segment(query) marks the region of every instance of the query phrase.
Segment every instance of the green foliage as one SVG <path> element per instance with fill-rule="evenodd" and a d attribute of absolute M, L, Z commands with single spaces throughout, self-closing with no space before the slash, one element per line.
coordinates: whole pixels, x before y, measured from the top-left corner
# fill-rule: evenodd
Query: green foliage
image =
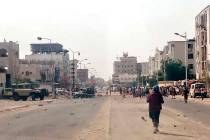
<path fill-rule="evenodd" d="M 181 61 L 179 60 L 174 60 L 170 59 L 166 61 L 165 62 L 165 66 L 166 80 L 170 80 L 174 81 L 179 80 L 184 80 L 185 78 L 185 67 Z M 190 71 L 188 69 L 188 76 L 190 79 L 193 78 L 193 77 Z M 164 70 L 164 60 L 162 63 L 162 73 Z"/>

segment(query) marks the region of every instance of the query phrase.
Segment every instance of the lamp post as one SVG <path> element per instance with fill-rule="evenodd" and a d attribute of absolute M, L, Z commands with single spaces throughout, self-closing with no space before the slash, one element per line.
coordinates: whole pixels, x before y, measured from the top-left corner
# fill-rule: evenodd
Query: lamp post
<path fill-rule="evenodd" d="M 187 61 L 187 41 L 188 41 L 187 37 L 187 33 L 185 31 L 184 35 L 182 35 L 178 33 L 173 33 L 176 35 L 181 37 L 185 39 L 185 81 L 186 89 L 188 85 L 187 82 L 187 70 L 188 66 Z"/>
<path fill-rule="evenodd" d="M 52 83 L 51 82 L 52 86 L 51 84 L 52 88 L 52 94 L 53 92 L 55 99 L 56 97 L 56 93 L 54 89 L 54 84 L 55 78 L 54 80 L 55 76 L 54 78 L 55 74 L 55 69 L 54 64 L 52 58 L 52 45 L 51 47 L 52 43 L 52 39 L 41 37 L 37 37 L 38 40 L 48 40 L 50 43 L 50 51 L 49 51 L 51 55 L 50 61 L 51 59 L 52 63 L 51 65 L 52 69 L 52 81 L 51 79 Z"/>
<path fill-rule="evenodd" d="M 166 58 L 168 58 L 168 54 L 166 54 L 164 61 L 164 82 L 166 87 L 166 67 L 165 62 L 166 64 Z"/>
<path fill-rule="evenodd" d="M 78 51 L 73 51 L 73 50 L 69 48 L 73 55 L 73 59 L 72 70 L 73 76 L 71 77 L 73 77 L 72 81 L 73 80 L 72 87 L 73 91 L 75 87 L 75 61 L 74 56 L 76 52 L 79 56 L 80 54 L 80 52 Z"/>

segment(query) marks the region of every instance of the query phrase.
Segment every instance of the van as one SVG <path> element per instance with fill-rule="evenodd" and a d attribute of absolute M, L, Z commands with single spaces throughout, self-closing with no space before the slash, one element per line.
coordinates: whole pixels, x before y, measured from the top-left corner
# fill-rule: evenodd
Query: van
<path fill-rule="evenodd" d="M 207 97 L 207 91 L 206 84 L 204 83 L 195 83 L 191 85 L 190 90 L 190 95 L 192 99 L 192 97 L 195 98 L 197 96 L 202 96 L 203 94 L 203 97 Z"/>

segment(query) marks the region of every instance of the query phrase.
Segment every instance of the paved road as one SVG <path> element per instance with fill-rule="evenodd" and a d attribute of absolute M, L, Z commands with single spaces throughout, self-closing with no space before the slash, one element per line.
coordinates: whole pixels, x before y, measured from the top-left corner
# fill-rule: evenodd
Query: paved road
<path fill-rule="evenodd" d="M 207 125 L 205 126 L 210 127 L 210 105 L 206 104 L 199 103 L 195 103 L 193 99 L 192 101 L 191 98 L 186 105 L 183 100 L 183 99 L 178 98 L 176 99 L 172 99 L 169 97 L 167 98 L 165 98 L 166 104 L 165 102 L 165 106 L 175 109 L 183 113 L 188 118 L 201 123 Z M 202 100 L 198 98 L 197 98 L 196 100 Z"/>
<path fill-rule="evenodd" d="M 72 101 L 66 100 L 59 101 L 51 104 L 42 106 L 38 106 L 32 110 L 26 111 L 8 113 L 8 115 L 0 115 L 0 140 L 67 140 L 76 139 L 75 136 L 82 131 L 83 128 L 87 128 L 90 120 L 91 123 L 104 102 L 104 98 L 99 98 L 95 99 L 88 99 L 80 100 L 80 99 Z"/>
<path fill-rule="evenodd" d="M 185 104 L 179 101 L 179 99 L 174 100 L 170 99 L 165 99 L 166 103 L 161 114 L 160 127 L 160 134 L 153 134 L 153 128 L 150 120 L 148 116 L 148 105 L 144 99 L 135 98 L 129 97 L 123 98 L 117 95 L 113 95 L 106 97 L 98 97 L 93 99 L 63 100 L 55 101 L 49 104 L 44 104 L 44 106 L 34 106 L 24 110 L 20 110 L 4 113 L 0 113 L 0 140 L 169 140 L 209 140 L 210 133 L 209 119 L 206 121 L 197 121 L 200 116 L 203 119 L 207 118 L 210 114 L 207 106 L 200 104 L 188 103 L 190 104 Z"/>

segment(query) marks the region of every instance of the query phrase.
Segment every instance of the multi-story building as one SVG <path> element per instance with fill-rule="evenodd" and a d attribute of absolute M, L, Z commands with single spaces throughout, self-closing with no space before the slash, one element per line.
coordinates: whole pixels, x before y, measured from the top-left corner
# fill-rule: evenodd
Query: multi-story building
<path fill-rule="evenodd" d="M 78 65 L 79 61 L 75 59 L 74 60 L 70 60 L 70 71 L 71 69 L 70 76 L 70 82 L 72 86 L 73 82 L 74 80 L 74 84 L 80 84 L 78 81 L 77 75 Z"/>
<path fill-rule="evenodd" d="M 149 74 L 149 63 L 147 62 L 141 62 L 141 70 L 142 68 L 141 76 L 148 76 Z"/>
<path fill-rule="evenodd" d="M 118 61 L 114 61 L 114 73 L 112 77 L 113 81 L 114 82 L 118 81 L 121 84 L 127 85 L 134 81 L 136 81 L 137 75 L 137 58 L 132 56 L 128 56 L 128 53 L 124 53 L 122 58 L 121 56 L 120 59 Z"/>
<path fill-rule="evenodd" d="M 119 61 L 115 61 L 114 64 L 114 73 L 121 74 L 125 73 L 132 74 L 136 74 L 137 72 L 137 58 L 135 57 L 130 56 L 130 58 L 127 53 L 124 53 L 122 58 L 121 56 Z"/>
<path fill-rule="evenodd" d="M 166 45 L 163 51 L 164 52 L 163 59 L 164 59 L 180 60 L 184 66 L 185 64 L 185 48 L 187 44 L 187 62 L 188 68 L 191 72 L 192 75 L 189 77 L 193 77 L 193 76 L 195 73 L 195 55 L 194 57 L 195 53 L 195 39 L 190 39 L 186 42 L 187 41 L 169 41 L 167 47 Z"/>
<path fill-rule="evenodd" d="M 6 40 L 3 41 L 5 42 L 0 42 L 0 66 L 1 72 L 2 70 L 8 74 L 12 75 L 11 76 L 11 80 L 15 81 L 17 77 L 17 72 L 19 60 L 19 44 L 16 42 L 11 42 L 13 41 L 6 42 Z"/>
<path fill-rule="evenodd" d="M 155 74 L 155 57 L 151 57 L 150 55 L 149 60 L 149 74 L 150 76 Z"/>
<path fill-rule="evenodd" d="M 195 31 L 196 49 L 196 78 L 199 79 L 207 79 L 205 78 L 209 77 L 210 59 L 210 38 L 210 6 L 208 6 L 204 9 L 196 16 L 195 21 Z"/>
<path fill-rule="evenodd" d="M 18 76 L 17 78 L 21 80 L 38 81 L 46 82 L 47 81 L 52 81 L 53 74 L 53 70 L 51 66 L 53 66 L 49 63 L 44 62 L 46 61 L 35 61 L 31 63 L 29 63 L 31 62 L 24 59 L 20 59 L 22 60 L 19 60 L 19 63 Z"/>
<path fill-rule="evenodd" d="M 79 82 L 79 83 L 83 85 L 87 83 L 88 79 L 88 69 L 77 69 L 77 78 Z"/>
<path fill-rule="evenodd" d="M 68 82 L 70 79 L 70 63 L 68 51 L 64 49 L 62 45 L 58 43 L 46 43 L 42 44 L 31 44 L 32 55 L 27 55 L 25 56 L 25 60 L 30 64 L 38 64 L 43 68 L 40 74 L 45 74 L 45 77 L 51 75 L 51 78 L 48 78 L 48 80 L 53 80 L 52 76 L 54 75 L 55 78 L 54 79 L 55 81 L 60 83 L 61 82 L 68 83 Z M 45 63 L 47 67 L 42 67 L 42 63 Z"/>
<path fill-rule="evenodd" d="M 164 57 L 164 55 L 163 51 L 161 51 L 157 48 L 156 47 L 154 59 L 155 63 L 154 71 L 157 72 L 161 69 L 162 61 Z"/>

